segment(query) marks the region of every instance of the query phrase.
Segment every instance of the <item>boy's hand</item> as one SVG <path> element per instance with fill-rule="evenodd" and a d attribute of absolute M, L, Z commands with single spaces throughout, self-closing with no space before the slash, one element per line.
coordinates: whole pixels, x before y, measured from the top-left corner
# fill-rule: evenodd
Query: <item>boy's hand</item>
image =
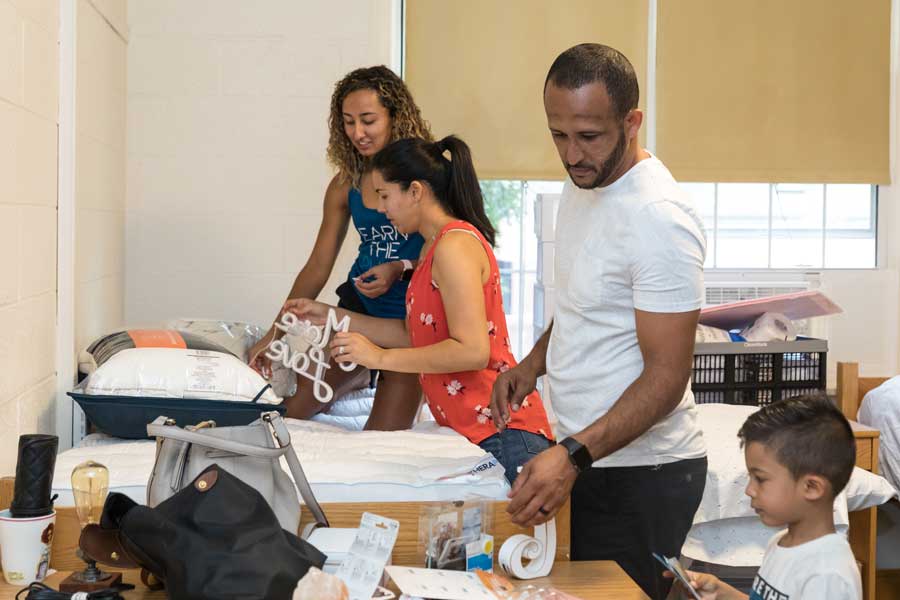
<path fill-rule="evenodd" d="M 723 600 L 734 597 L 728 593 L 734 589 L 726 585 L 713 575 L 685 570 L 693 587 L 698 593 L 703 600 Z M 693 598 L 689 590 L 684 590 L 683 585 L 680 581 L 676 579 L 675 583 L 684 598 Z M 663 576 L 669 578 L 674 578 L 674 574 L 669 571 L 664 571 Z"/>

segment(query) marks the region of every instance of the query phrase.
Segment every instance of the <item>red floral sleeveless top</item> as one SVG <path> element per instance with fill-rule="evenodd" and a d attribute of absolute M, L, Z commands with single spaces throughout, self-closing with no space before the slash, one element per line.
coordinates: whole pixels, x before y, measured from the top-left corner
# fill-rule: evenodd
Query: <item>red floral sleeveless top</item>
<path fill-rule="evenodd" d="M 413 348 L 438 343 L 450 337 L 440 290 L 432 275 L 434 252 L 444 235 L 450 230 L 464 230 L 475 235 L 482 244 L 490 263 L 490 276 L 483 288 L 490 345 L 490 356 L 488 367 L 482 370 L 442 374 L 420 374 L 420 381 L 435 420 L 441 425 L 450 427 L 476 444 L 497 433 L 489 407 L 493 385 L 499 374 L 517 364 L 511 352 L 507 326 L 503 309 L 499 270 L 492 248 L 474 226 L 462 220 L 447 224 L 440 232 L 412 276 L 406 295 L 408 329 Z M 542 435 L 552 440 L 552 432 L 539 394 L 535 391 L 523 401 L 518 411 L 512 411 L 508 428 L 527 431 Z"/>

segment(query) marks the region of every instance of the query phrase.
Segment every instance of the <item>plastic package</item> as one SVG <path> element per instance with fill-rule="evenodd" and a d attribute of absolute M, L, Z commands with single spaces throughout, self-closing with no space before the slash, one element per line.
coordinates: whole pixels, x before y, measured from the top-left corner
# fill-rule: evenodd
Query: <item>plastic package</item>
<path fill-rule="evenodd" d="M 185 331 L 183 332 L 172 329 L 129 329 L 108 334 L 95 339 L 87 348 L 79 353 L 79 371 L 86 375 L 91 374 L 123 350 L 139 348 L 172 348 L 217 351 L 215 352 L 230 353 L 228 349 L 202 336 Z"/>
<path fill-rule="evenodd" d="M 248 353 L 251 347 L 261 338 L 265 331 L 258 326 L 242 322 L 200 319 L 190 319 L 183 318 L 170 321 L 166 324 L 167 328 L 189 333 L 195 335 L 224 348 L 245 362 L 248 362 Z"/>
<path fill-rule="evenodd" d="M 741 331 L 740 335 L 749 342 L 788 341 L 793 341 L 797 339 L 797 332 L 791 320 L 783 314 L 768 312 L 761 316 L 750 326 Z"/>
<path fill-rule="evenodd" d="M 506 578 L 495 574 L 483 573 L 477 573 L 483 585 L 501 600 L 580 600 L 578 598 L 554 588 L 541 587 L 530 584 L 516 587 Z"/>
<path fill-rule="evenodd" d="M 427 568 L 431 568 L 466 571 L 466 545 L 478 541 L 484 535 L 489 535 L 492 524 L 491 503 L 480 501 L 458 502 L 440 503 L 423 507 L 419 520 L 419 543 L 418 547 L 421 564 Z"/>
<path fill-rule="evenodd" d="M 343 581 L 337 577 L 323 572 L 315 567 L 311 567 L 303 578 L 299 580 L 291 600 L 349 600 L 349 593 Z"/>

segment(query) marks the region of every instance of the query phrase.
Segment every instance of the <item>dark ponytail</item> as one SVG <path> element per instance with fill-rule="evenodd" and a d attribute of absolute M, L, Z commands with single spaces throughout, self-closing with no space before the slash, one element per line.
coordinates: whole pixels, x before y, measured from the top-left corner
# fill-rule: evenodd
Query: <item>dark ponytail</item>
<path fill-rule="evenodd" d="M 490 244 L 494 245 L 496 232 L 485 212 L 483 198 L 468 145 L 457 137 L 452 135 L 435 142 L 428 142 L 419 138 L 406 138 L 391 143 L 376 154 L 371 161 L 371 169 L 378 170 L 385 181 L 398 184 L 406 191 L 414 180 L 427 183 L 444 209 L 453 217 L 466 221 L 474 225 Z M 443 156 L 446 151 L 451 158 Z"/>

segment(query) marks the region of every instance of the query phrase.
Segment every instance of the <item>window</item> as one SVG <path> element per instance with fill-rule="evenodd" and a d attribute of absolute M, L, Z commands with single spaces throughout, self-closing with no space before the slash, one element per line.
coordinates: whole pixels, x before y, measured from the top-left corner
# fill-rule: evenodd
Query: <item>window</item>
<path fill-rule="evenodd" d="M 706 269 L 800 269 L 875 268 L 876 262 L 877 186 L 857 184 L 682 183 L 682 187 L 692 198 L 705 224 L 707 239 Z M 504 304 L 514 356 L 520 361 L 529 351 L 540 332 L 535 330 L 534 301 L 537 278 L 539 240 L 534 229 L 534 205 L 538 194 L 561 193 L 562 181 L 516 181 L 484 180 L 482 184 L 487 213 L 498 232 L 495 251 L 501 275 Z"/>
<path fill-rule="evenodd" d="M 537 282 L 538 248 L 539 241 L 535 233 L 534 222 L 534 206 L 538 193 L 561 193 L 562 181 L 514 181 L 486 180 L 481 182 L 487 213 L 498 232 L 495 253 L 500 271 L 504 306 L 513 354 L 518 361 L 525 357 L 541 332 L 535 332 L 534 307 L 534 289 Z"/>
<path fill-rule="evenodd" d="M 877 186 L 860 184 L 681 183 L 682 187 L 691 195 L 705 223 L 707 238 L 706 269 L 807 269 L 876 268 Z"/>

